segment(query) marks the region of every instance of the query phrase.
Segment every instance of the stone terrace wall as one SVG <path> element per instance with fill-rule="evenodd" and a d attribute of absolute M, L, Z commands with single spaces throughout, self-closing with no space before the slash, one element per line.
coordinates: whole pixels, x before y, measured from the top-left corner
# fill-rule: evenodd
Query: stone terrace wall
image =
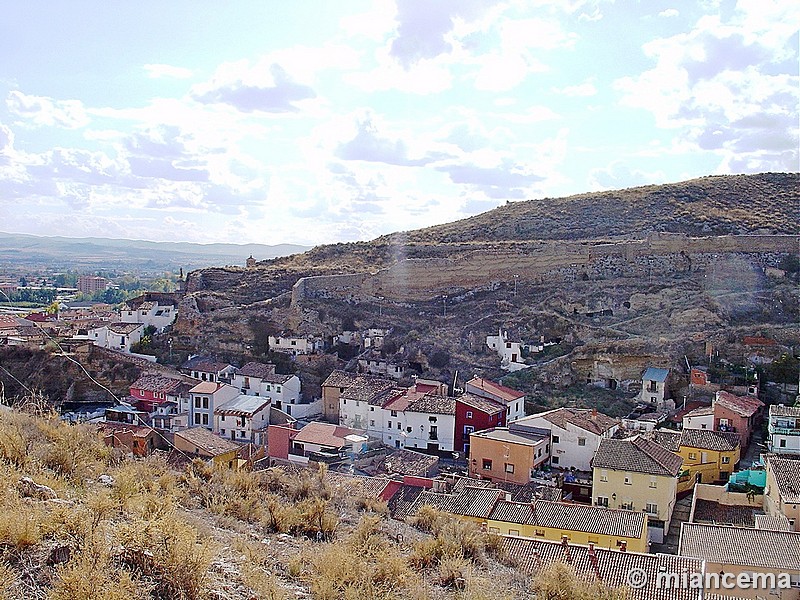
<path fill-rule="evenodd" d="M 781 255 L 799 251 L 800 236 L 724 236 L 691 238 L 683 234 L 655 233 L 642 240 L 601 243 L 579 242 L 529 242 L 510 245 L 486 244 L 459 245 L 458 252 L 442 257 L 405 259 L 375 274 L 366 273 L 302 278 L 292 290 L 293 305 L 305 298 L 365 299 L 380 296 L 400 301 L 429 299 L 437 295 L 461 289 L 474 289 L 500 282 L 510 282 L 517 274 L 521 281 L 540 283 L 573 281 L 579 277 L 598 278 L 635 277 L 705 269 L 723 254 L 744 254 L 747 261 L 764 267 L 774 265 Z M 433 254 L 445 254 L 446 246 L 435 247 Z"/>

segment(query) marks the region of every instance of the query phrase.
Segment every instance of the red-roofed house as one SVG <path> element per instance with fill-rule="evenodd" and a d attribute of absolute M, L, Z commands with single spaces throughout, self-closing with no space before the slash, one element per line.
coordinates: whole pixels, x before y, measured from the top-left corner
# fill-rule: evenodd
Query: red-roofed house
<path fill-rule="evenodd" d="M 167 402 L 173 402 L 178 406 L 181 398 L 188 399 L 188 391 L 193 386 L 181 380 L 155 374 L 144 374 L 130 386 L 130 394 L 136 407 L 141 410 L 151 413 L 159 406 Z"/>
<path fill-rule="evenodd" d="M 525 416 L 525 397 L 524 393 L 513 389 L 490 380 L 478 377 L 473 378 L 465 384 L 465 391 L 480 397 L 487 398 L 501 402 L 507 407 L 507 421 L 510 422 L 521 418 Z"/>
<path fill-rule="evenodd" d="M 764 403 L 754 396 L 739 396 L 722 390 L 717 392 L 713 402 L 714 412 L 714 430 L 739 433 L 743 449 L 749 445 L 753 432 L 762 415 Z"/>

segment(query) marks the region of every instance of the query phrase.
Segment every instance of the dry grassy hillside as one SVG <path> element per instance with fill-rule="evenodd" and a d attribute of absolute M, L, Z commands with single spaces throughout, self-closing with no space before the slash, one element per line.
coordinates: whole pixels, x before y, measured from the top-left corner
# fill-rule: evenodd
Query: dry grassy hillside
<path fill-rule="evenodd" d="M 612 191 L 582 194 L 563 198 L 550 198 L 509 203 L 497 209 L 463 220 L 411 232 L 407 236 L 408 242 L 447 243 L 457 242 L 544 239 L 592 239 L 624 236 L 641 237 L 649 231 L 665 231 L 692 235 L 800 233 L 800 175 L 795 173 L 767 173 L 755 175 L 714 176 L 671 184 L 646 186 Z"/>
<path fill-rule="evenodd" d="M 345 599 L 386 600 L 396 598 L 483 600 L 539 597 L 555 600 L 620 600 L 624 596 L 598 582 L 581 583 L 569 566 L 554 565 L 533 578 L 517 570 L 505 556 L 499 538 L 480 532 L 475 524 L 443 518 L 431 510 L 422 515 L 416 527 L 388 520 L 386 504 L 328 486 L 323 471 L 288 472 L 276 469 L 256 473 L 212 467 L 198 460 L 178 468 L 161 457 L 134 459 L 106 446 L 88 425 L 70 427 L 48 414 L 38 416 L 0 409 L 0 599 L 97 600 L 234 600 Z"/>

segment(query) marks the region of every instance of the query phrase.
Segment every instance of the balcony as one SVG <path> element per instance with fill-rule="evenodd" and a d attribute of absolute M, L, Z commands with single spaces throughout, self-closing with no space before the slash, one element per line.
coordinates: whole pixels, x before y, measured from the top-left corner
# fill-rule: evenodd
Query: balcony
<path fill-rule="evenodd" d="M 776 434 L 780 435 L 795 436 L 800 436 L 800 428 L 794 428 L 782 427 L 774 426 L 771 422 L 768 427 L 769 434 L 772 435 Z"/>

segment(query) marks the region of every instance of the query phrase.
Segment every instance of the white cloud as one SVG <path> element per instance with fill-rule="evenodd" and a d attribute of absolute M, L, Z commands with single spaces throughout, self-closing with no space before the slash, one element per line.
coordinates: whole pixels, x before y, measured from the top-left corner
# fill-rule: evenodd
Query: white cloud
<path fill-rule="evenodd" d="M 153 78 L 161 78 L 184 79 L 190 78 L 193 74 L 193 70 L 186 68 L 163 64 L 145 64 L 143 67 L 146 72 L 148 77 Z"/>
<path fill-rule="evenodd" d="M 56 100 L 43 96 L 28 95 L 15 90 L 10 92 L 7 98 L 7 104 L 9 111 L 13 114 L 39 126 L 55 126 L 70 129 L 75 129 L 85 126 L 90 122 L 82 103 L 77 100 Z"/>
<path fill-rule="evenodd" d="M 571 97 L 590 97 L 596 95 L 598 91 L 595 86 L 592 77 L 592 79 L 587 80 L 580 84 L 558 88 L 554 88 L 553 91 L 560 94 Z"/>
<path fill-rule="evenodd" d="M 674 18 L 679 16 L 680 14 L 678 10 L 674 8 L 670 8 L 662 11 L 658 13 L 658 17 L 670 18 Z"/>

